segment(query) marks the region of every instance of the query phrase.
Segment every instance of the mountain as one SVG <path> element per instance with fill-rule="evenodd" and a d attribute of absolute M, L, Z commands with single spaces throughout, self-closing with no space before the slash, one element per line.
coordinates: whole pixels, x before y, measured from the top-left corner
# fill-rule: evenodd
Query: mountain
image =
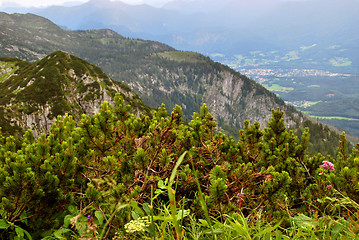
<path fill-rule="evenodd" d="M 196 0 L 192 1 L 176 0 L 170 2 L 161 8 L 144 5 L 132 6 L 119 1 L 101 0 L 92 0 L 81 5 L 70 7 L 54 6 L 43 9 L 29 9 L 28 11 L 47 18 L 59 25 L 75 30 L 83 30 L 103 28 L 110 28 L 125 36 L 159 41 L 170 45 L 177 49 L 195 51 L 208 55 L 219 53 L 225 55 L 227 60 L 239 54 L 249 54 L 254 51 L 268 52 L 277 51 L 283 55 L 291 51 L 295 51 L 301 47 L 316 44 L 316 48 L 301 54 L 295 63 L 297 67 L 308 67 L 308 62 L 312 62 L 312 68 L 328 69 L 335 69 L 343 72 L 358 73 L 359 59 L 359 49 L 357 44 L 359 37 L 356 29 L 359 18 L 356 11 L 359 7 L 359 2 L 355 0 L 309 0 L 305 1 L 275 0 L 271 1 L 261 0 L 225 0 L 220 2 L 216 0 Z M 330 60 L 334 58 L 343 58 L 352 61 L 349 66 L 333 67 Z M 283 67 L 292 67 L 293 63 L 285 59 L 276 63 Z M 338 49 L 331 49 L 335 45 Z"/>
<path fill-rule="evenodd" d="M 317 146 L 322 143 L 321 150 L 314 150 L 334 153 L 335 148 L 329 149 L 324 148 L 324 142 L 333 146 L 337 146 L 338 136 L 323 125 L 314 123 L 304 115 L 285 103 L 274 94 L 245 76 L 224 65 L 217 63 L 198 53 L 177 51 L 166 45 L 156 42 L 125 38 L 111 30 L 73 31 L 66 31 L 44 18 L 30 14 L 12 14 L 0 13 L 0 35 L 2 39 L 0 50 L 0 55 L 19 58 L 28 61 L 37 61 L 58 50 L 68 52 L 102 68 L 113 80 L 126 83 L 148 106 L 155 108 L 160 107 L 161 103 L 165 103 L 167 111 L 171 111 L 176 104 L 182 107 L 185 119 L 191 120 L 193 112 L 198 112 L 203 103 L 207 105 L 210 112 L 219 123 L 219 130 L 238 137 L 238 129 L 243 127 L 244 120 L 257 121 L 263 126 L 268 122 L 271 116 L 271 109 L 278 107 L 286 112 L 286 126 L 298 129 L 297 134 L 301 136 L 303 126 L 308 126 L 316 132 L 316 138 L 312 138 L 312 145 Z"/>
<path fill-rule="evenodd" d="M 125 85 L 119 82 L 114 81 L 107 76 L 100 68 L 85 61 L 79 58 L 60 51 L 56 51 L 43 59 L 32 63 L 25 62 L 15 58 L 4 57 L 0 58 L 0 123 L 3 133 L 16 135 L 24 132 L 24 129 L 31 128 L 36 136 L 43 132 L 48 133 L 53 121 L 60 115 L 71 114 L 77 121 L 82 114 L 92 115 L 98 112 L 101 104 L 105 101 L 113 103 L 115 94 L 120 93 L 128 104 L 132 105 L 138 111 L 149 113 L 150 109 L 143 104 L 142 100 Z"/>
<path fill-rule="evenodd" d="M 147 105 L 158 108 L 163 101 L 170 110 L 178 103 L 183 109 L 186 118 L 190 119 L 194 111 L 198 111 L 202 103 L 206 103 L 214 116 L 221 124 L 240 127 L 246 119 L 263 123 L 269 120 L 272 108 L 280 107 L 284 110 L 295 111 L 274 95 L 243 75 L 223 65 L 214 62 L 207 57 L 196 53 L 177 51 L 166 45 L 156 42 L 126 39 L 111 30 L 77 31 L 65 31 L 46 19 L 30 14 L 23 15 L 19 14 L 10 15 L 2 13 L 0 17 L 1 26 L 0 31 L 3 40 L 0 50 L 0 55 L 15 57 L 29 61 L 37 60 L 57 50 L 66 51 L 99 66 L 113 79 L 128 84 L 144 101 Z"/>
<path fill-rule="evenodd" d="M 359 118 L 353 119 L 351 112 L 358 116 L 359 112 L 350 102 L 358 101 L 357 94 L 348 94 L 347 88 L 356 91 L 350 81 L 354 81 L 358 86 L 359 72 L 359 30 L 357 32 L 359 1 L 355 0 L 250 0 L 173 0 L 161 8 L 144 5 L 129 5 L 119 1 L 101 0 L 91 0 L 83 4 L 71 7 L 55 6 L 42 9 L 19 9 L 23 12 L 30 12 L 48 18 L 64 29 L 85 30 L 109 28 L 124 36 L 159 41 L 178 49 L 198 52 L 211 57 L 212 60 L 225 64 L 257 81 L 289 103 L 308 113 L 359 137 Z M 329 112 L 336 113 L 329 116 L 318 110 L 322 104 L 332 106 Z M 333 91 L 336 96 L 342 96 L 337 101 L 326 96 L 332 96 Z M 314 108 L 309 108 L 307 104 L 319 104 Z M 308 76 L 308 71 L 319 73 Z M 11 12 L 15 9 L 3 9 Z M 336 81 L 344 83 L 338 85 Z"/>

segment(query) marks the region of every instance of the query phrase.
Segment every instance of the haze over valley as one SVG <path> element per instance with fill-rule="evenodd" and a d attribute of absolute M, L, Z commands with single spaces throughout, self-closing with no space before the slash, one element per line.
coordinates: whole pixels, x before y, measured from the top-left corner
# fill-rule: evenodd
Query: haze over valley
<path fill-rule="evenodd" d="M 8 12 L 15 11 L 30 12 L 47 18 L 65 29 L 80 30 L 109 28 L 126 37 L 153 40 L 168 44 L 178 50 L 195 51 L 210 57 L 214 60 L 225 64 L 253 79 L 275 93 L 284 100 L 312 116 L 351 132 L 359 137 L 359 111 L 355 106 L 359 97 L 356 93 L 359 79 L 359 32 L 357 28 L 359 21 L 357 11 L 359 4 L 358 0 L 316 0 L 298 1 L 276 0 L 272 1 L 260 0 L 248 1 L 242 0 L 204 1 L 196 0 L 190 1 L 176 0 L 154 6 L 148 5 L 129 5 L 120 1 L 92 0 L 75 6 L 52 6 L 44 8 L 21 9 L 9 8 Z M 325 112 L 318 110 L 326 108 Z"/>
<path fill-rule="evenodd" d="M 52 6 L 44 8 L 21 9 L 13 8 L 7 11 L 31 12 L 47 18 L 65 29 L 80 30 L 107 28 L 112 29 L 126 37 L 153 40 L 165 43 L 179 50 L 194 51 L 207 55 L 214 60 L 225 64 L 253 79 L 275 93 L 285 101 L 313 116 L 351 132 L 359 137 L 359 112 L 354 103 L 358 102 L 359 97 L 356 93 L 359 79 L 359 32 L 357 28 L 359 21 L 357 11 L 359 4 L 358 0 L 319 0 L 297 1 L 276 0 L 272 1 L 261 0 L 247 1 L 243 0 L 203 1 L 195 0 L 191 1 L 175 0 L 156 7 L 149 5 L 129 5 L 120 1 L 92 0 L 75 6 Z M 323 107 L 329 111 L 317 111 Z"/>

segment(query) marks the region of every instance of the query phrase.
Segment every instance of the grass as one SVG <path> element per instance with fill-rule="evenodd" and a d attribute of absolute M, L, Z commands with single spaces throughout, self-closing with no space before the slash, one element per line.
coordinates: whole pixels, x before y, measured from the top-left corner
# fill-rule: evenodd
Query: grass
<path fill-rule="evenodd" d="M 323 101 L 308 101 L 310 102 L 306 102 L 299 107 L 304 107 L 304 108 L 312 106 L 317 104 Z"/>
<path fill-rule="evenodd" d="M 288 213 L 287 218 L 277 219 L 273 219 L 269 221 L 264 218 L 265 213 L 258 210 L 254 210 L 246 217 L 241 211 L 224 214 L 217 218 L 212 217 L 210 220 L 207 215 L 206 219 L 196 217 L 194 213 L 184 209 L 183 206 L 178 206 L 175 197 L 175 192 L 170 185 L 175 184 L 176 168 L 172 172 L 170 180 L 162 186 L 160 192 L 155 195 L 151 194 L 150 204 L 146 203 L 140 204 L 133 202 L 130 204 L 122 204 L 118 203 L 115 209 L 111 214 L 111 217 L 120 212 L 129 206 L 131 207 L 133 220 L 127 223 L 123 229 L 118 229 L 118 234 L 114 239 L 164 239 L 185 240 L 226 239 L 231 240 L 238 239 L 242 240 L 265 239 L 357 239 L 358 227 L 357 212 L 348 212 L 347 218 L 333 216 L 322 214 L 315 210 L 311 213 L 305 214 L 298 214 L 292 215 Z M 85 231 L 86 227 L 81 229 L 78 227 L 86 225 L 87 219 L 83 213 L 79 213 L 77 220 L 72 229 L 66 224 L 45 239 L 54 239 L 51 237 L 65 237 L 63 234 L 73 231 L 73 239 L 85 239 L 80 237 L 91 236 Z M 355 210 L 359 210 L 359 204 L 334 189 L 337 194 L 335 198 L 325 197 L 326 201 L 331 205 L 348 206 Z M 100 235 L 98 239 L 105 239 L 104 235 L 112 219 L 106 220 L 100 213 L 95 215 L 94 220 L 97 224 L 92 231 L 96 236 Z M 167 192 L 170 202 L 166 204 L 154 205 L 153 202 L 159 195 Z M 178 159 L 177 168 L 181 163 L 185 154 Z M 204 200 L 201 205 L 206 209 L 206 203 Z"/>
<path fill-rule="evenodd" d="M 271 84 L 271 86 L 263 84 L 263 86 L 265 86 L 268 90 L 272 91 L 281 92 L 287 92 L 292 91 L 295 89 L 292 87 L 284 87 L 277 84 Z"/>
<path fill-rule="evenodd" d="M 0 82 L 7 80 L 12 75 L 18 70 L 18 68 L 15 63 L 9 62 L 4 62 L 0 61 Z"/>
<path fill-rule="evenodd" d="M 311 115 L 311 112 L 305 111 L 301 111 L 304 113 L 313 118 L 322 119 L 329 119 L 327 120 L 335 119 L 342 120 L 355 121 L 359 121 L 359 119 L 345 117 L 337 116 L 323 116 Z"/>
<path fill-rule="evenodd" d="M 202 56 L 200 54 L 193 52 L 171 51 L 168 51 L 164 52 L 158 53 L 158 55 L 164 58 L 171 60 L 182 62 L 189 62 L 194 63 L 201 62 L 204 60 Z"/>
<path fill-rule="evenodd" d="M 333 58 L 329 60 L 332 65 L 336 67 L 342 67 L 351 66 L 352 62 L 347 58 L 341 57 L 337 57 Z"/>
<path fill-rule="evenodd" d="M 288 61 L 289 61 L 301 59 L 300 58 L 298 55 L 298 51 L 291 51 L 285 55 L 286 56 L 281 59 Z"/>

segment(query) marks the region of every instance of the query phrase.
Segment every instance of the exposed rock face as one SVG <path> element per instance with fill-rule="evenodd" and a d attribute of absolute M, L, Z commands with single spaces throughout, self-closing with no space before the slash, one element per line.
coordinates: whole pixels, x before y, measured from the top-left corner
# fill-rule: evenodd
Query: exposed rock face
<path fill-rule="evenodd" d="M 55 119 L 54 118 L 50 119 L 48 117 L 50 113 L 51 109 L 50 105 L 45 107 L 40 107 L 40 108 L 38 112 L 34 112 L 30 114 L 20 114 L 18 118 L 14 119 L 19 126 L 24 129 L 32 129 L 33 132 L 35 137 L 37 137 L 42 133 L 49 133 L 52 124 Z"/>
<path fill-rule="evenodd" d="M 35 137 L 37 137 L 43 132 L 48 134 L 52 124 L 56 119 L 58 115 L 63 115 L 66 113 L 73 115 L 75 119 L 79 119 L 82 113 L 92 115 L 98 112 L 102 103 L 106 101 L 113 104 L 115 94 L 120 93 L 128 103 L 132 103 L 136 102 L 140 109 L 135 109 L 138 111 L 147 111 L 148 109 L 142 102 L 139 97 L 122 84 L 111 79 L 96 66 L 90 64 L 81 59 L 63 52 L 58 51 L 33 64 L 25 63 L 15 59 L 0 59 L 0 68 L 5 69 L 0 75 L 5 79 L 0 82 L 0 111 L 0 122 L 4 132 L 10 134 L 14 134 L 18 131 L 28 129 L 32 129 Z M 19 70 L 13 71 L 7 69 L 18 69 Z M 21 63 L 26 67 L 20 67 Z"/>
<path fill-rule="evenodd" d="M 272 115 L 271 110 L 278 107 L 288 113 L 286 116 L 286 123 L 288 127 L 294 126 L 298 120 L 302 121 L 304 116 L 299 113 L 292 107 L 287 105 L 279 98 L 255 82 L 225 66 L 215 63 L 210 63 L 207 58 L 201 58 L 198 53 L 197 60 L 193 66 L 187 65 L 180 61 L 177 62 L 179 67 L 175 71 L 171 71 L 162 65 L 161 74 L 153 75 L 140 75 L 141 86 L 137 83 L 129 83 L 132 89 L 138 92 L 145 101 L 156 97 L 152 92 L 163 97 L 157 101 L 166 102 L 170 102 L 174 95 L 181 100 L 175 103 L 182 107 L 185 115 L 190 116 L 194 111 L 198 111 L 203 103 L 207 105 L 211 114 L 219 123 L 219 128 L 226 124 L 238 129 L 242 127 L 245 120 L 258 121 L 261 126 L 265 126 L 269 121 Z M 193 57 L 193 53 L 181 53 L 182 58 L 189 55 Z M 168 110 L 172 110 L 173 106 L 166 104 Z M 153 90 L 148 92 L 148 87 L 142 86 L 148 86 Z M 296 120 L 292 117 L 296 114 Z"/>

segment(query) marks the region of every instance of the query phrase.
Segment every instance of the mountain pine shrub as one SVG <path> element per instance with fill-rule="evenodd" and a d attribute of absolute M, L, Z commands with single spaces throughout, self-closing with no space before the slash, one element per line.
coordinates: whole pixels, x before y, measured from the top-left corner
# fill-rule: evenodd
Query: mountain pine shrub
<path fill-rule="evenodd" d="M 304 130 L 300 139 L 286 129 L 283 118 L 283 112 L 278 109 L 272 111 L 272 117 L 267 127 L 262 130 L 259 124 L 246 121 L 243 129 L 239 131 L 240 138 L 237 142 L 231 137 L 216 131 L 216 122 L 210 114 L 206 105 L 202 106 L 200 113 L 194 113 L 192 121 L 185 125 L 181 108 L 176 106 L 169 115 L 163 105 L 149 116 L 133 112 L 120 95 L 116 95 L 114 106 L 104 101 L 98 113 L 92 116 L 82 115 L 77 125 L 71 115 L 56 118 L 49 135 L 43 134 L 36 140 L 29 129 L 23 137 L 21 145 L 15 143 L 15 137 L 0 137 L 0 237 L 15 236 L 23 229 L 22 235 L 29 233 L 33 238 L 40 239 L 54 234 L 62 237 L 109 239 L 120 236 L 130 238 L 131 234 L 126 232 L 131 221 L 147 221 L 138 237 L 158 232 L 171 233 L 178 239 L 182 239 L 192 219 L 201 219 L 201 225 L 210 235 L 229 230 L 217 222 L 238 227 L 244 218 L 255 222 L 259 214 L 268 221 L 283 219 L 282 226 L 287 228 L 298 214 L 313 216 L 313 210 L 320 218 L 327 214 L 357 221 L 359 146 L 353 150 L 351 154 L 347 154 L 345 135 L 341 135 L 337 159 L 318 154 L 310 156 L 306 153 L 309 137 L 308 129 Z"/>

